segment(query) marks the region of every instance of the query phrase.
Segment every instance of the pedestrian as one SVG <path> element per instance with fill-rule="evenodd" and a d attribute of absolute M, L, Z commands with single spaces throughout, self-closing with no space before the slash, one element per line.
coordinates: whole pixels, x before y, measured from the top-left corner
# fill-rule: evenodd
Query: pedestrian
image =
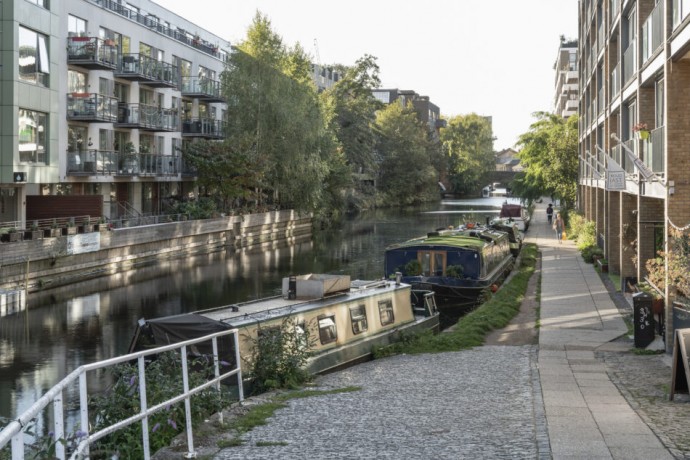
<path fill-rule="evenodd" d="M 560 213 L 557 213 L 556 216 L 555 220 L 553 224 L 553 229 L 556 231 L 557 237 L 559 244 L 561 244 L 565 225 Z"/>
<path fill-rule="evenodd" d="M 553 215 L 554 210 L 552 205 L 550 202 L 546 210 L 548 224 L 551 225 L 552 225 Z"/>

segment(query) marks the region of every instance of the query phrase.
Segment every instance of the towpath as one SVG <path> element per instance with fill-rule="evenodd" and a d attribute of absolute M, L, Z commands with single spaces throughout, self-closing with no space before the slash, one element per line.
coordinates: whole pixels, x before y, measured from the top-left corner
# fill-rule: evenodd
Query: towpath
<path fill-rule="evenodd" d="M 683 458 L 690 450 L 684 440 L 690 405 L 687 400 L 669 404 L 658 383 L 671 375 L 665 356 L 635 356 L 628 353 L 631 345 L 622 317 L 626 306 L 618 308 L 594 268 L 584 263 L 570 240 L 558 245 L 553 231 L 547 227 L 544 209 L 538 208 L 527 239 L 538 244 L 542 255 L 541 276 L 541 325 L 537 344 L 505 345 L 489 345 L 461 352 L 411 356 L 397 356 L 364 364 L 316 379 L 320 389 L 360 386 L 360 391 L 292 400 L 263 426 L 243 435 L 244 445 L 225 448 L 215 453 L 215 459 L 333 459 L 337 458 L 456 459 L 460 458 L 647 459 Z M 495 335 L 490 343 L 525 343 L 510 338 L 509 328 Z M 511 324 L 514 330 L 530 329 L 515 324 L 534 320 L 528 311 Z"/>

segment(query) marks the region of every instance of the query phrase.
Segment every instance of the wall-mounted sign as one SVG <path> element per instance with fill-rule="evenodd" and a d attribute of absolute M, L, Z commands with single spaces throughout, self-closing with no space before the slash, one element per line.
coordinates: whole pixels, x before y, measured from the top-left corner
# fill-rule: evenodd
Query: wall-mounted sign
<path fill-rule="evenodd" d="M 13 175 L 13 180 L 15 183 L 22 182 L 26 182 L 26 172 L 14 172 Z"/>
<path fill-rule="evenodd" d="M 626 174 L 624 170 L 616 171 L 610 171 L 612 170 L 606 172 L 606 190 L 612 190 L 610 191 L 621 190 L 626 190 Z"/>

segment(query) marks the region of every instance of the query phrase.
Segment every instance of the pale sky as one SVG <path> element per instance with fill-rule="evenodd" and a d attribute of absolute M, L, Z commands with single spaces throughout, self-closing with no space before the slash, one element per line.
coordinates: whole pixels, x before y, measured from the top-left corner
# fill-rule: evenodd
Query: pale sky
<path fill-rule="evenodd" d="M 577 38 L 577 0 L 342 0 L 337 2 L 309 0 L 155 0 L 161 5 L 199 26 L 234 43 L 243 40 L 257 10 L 271 21 L 273 31 L 282 37 L 286 47 L 298 42 L 316 60 L 316 42 L 321 63 L 325 65 L 336 63 L 350 65 L 366 54 L 377 56 L 382 87 L 410 90 L 426 96 L 439 107 L 444 117 L 474 113 L 492 117 L 496 150 L 512 147 L 520 134 L 528 130 L 536 111 L 552 111 L 555 80 L 554 66 L 561 34 L 568 38 Z"/>

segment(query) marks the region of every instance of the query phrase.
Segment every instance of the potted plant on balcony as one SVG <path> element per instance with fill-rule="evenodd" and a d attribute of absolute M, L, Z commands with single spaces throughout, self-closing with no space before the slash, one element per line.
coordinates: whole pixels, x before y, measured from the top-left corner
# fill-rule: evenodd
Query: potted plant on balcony
<path fill-rule="evenodd" d="M 14 242 L 22 240 L 22 233 L 18 232 L 16 228 L 6 228 L 4 229 L 0 229 L 0 241 L 5 242 Z"/>
<path fill-rule="evenodd" d="M 138 154 L 135 148 L 133 143 L 130 141 L 125 144 L 122 151 L 121 164 L 121 174 L 123 171 L 129 174 L 133 174 L 136 169 L 138 169 Z"/>
<path fill-rule="evenodd" d="M 43 234 L 40 230 L 37 224 L 33 224 L 30 229 L 24 231 L 24 239 L 31 240 L 35 240 L 43 238 Z"/>
<path fill-rule="evenodd" d="M 637 133 L 639 138 L 643 140 L 647 140 L 649 138 L 650 132 L 646 123 L 641 122 L 636 124 L 633 127 L 633 132 Z"/>
<path fill-rule="evenodd" d="M 74 235 L 77 233 L 77 229 L 73 221 L 67 222 L 67 226 L 62 228 L 62 234 L 63 236 Z"/>
<path fill-rule="evenodd" d="M 89 233 L 93 231 L 93 225 L 91 222 L 89 217 L 86 217 L 78 227 L 78 233 Z"/>

